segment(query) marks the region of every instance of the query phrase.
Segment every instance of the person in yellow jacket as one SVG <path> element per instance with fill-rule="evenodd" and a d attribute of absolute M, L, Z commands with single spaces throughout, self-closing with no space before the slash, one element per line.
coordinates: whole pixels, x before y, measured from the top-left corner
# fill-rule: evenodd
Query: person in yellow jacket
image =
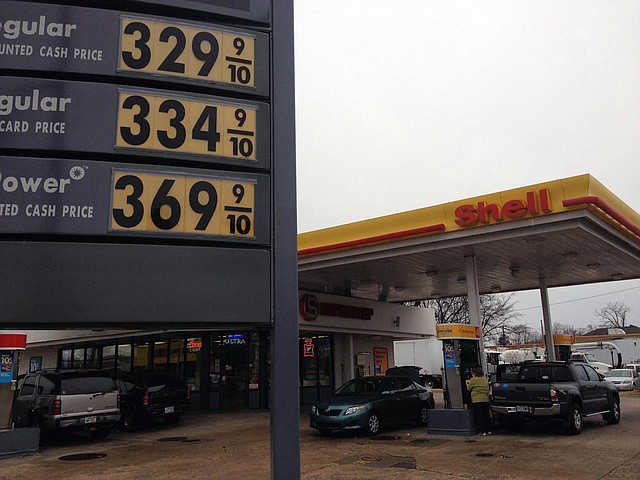
<path fill-rule="evenodd" d="M 468 389 L 471 395 L 473 414 L 480 435 L 484 435 L 491 434 L 489 412 L 489 386 L 488 381 L 481 367 L 474 367 L 472 370 L 473 376 L 468 382 Z"/>

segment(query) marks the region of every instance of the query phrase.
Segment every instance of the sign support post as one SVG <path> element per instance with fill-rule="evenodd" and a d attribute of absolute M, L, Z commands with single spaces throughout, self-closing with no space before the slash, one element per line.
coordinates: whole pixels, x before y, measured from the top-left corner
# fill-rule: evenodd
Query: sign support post
<path fill-rule="evenodd" d="M 272 347 L 272 377 L 273 385 L 270 404 L 271 416 L 271 479 L 296 480 L 300 478 L 299 360 L 298 349 L 297 274 L 297 253 L 295 141 L 294 45 L 293 0 L 279 0 L 272 2 L 272 62 L 273 180 L 273 273 L 274 313 Z"/>

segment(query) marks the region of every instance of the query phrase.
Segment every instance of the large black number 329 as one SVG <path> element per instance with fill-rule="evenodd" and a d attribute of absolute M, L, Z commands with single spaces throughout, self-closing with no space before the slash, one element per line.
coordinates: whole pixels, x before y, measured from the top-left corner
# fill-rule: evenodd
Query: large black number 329
<path fill-rule="evenodd" d="M 124 34 L 137 36 L 134 46 L 137 52 L 122 51 L 122 59 L 129 68 L 136 70 L 146 69 L 152 60 L 152 54 L 149 44 L 151 37 L 151 31 L 148 25 L 142 22 L 130 22 L 124 29 Z M 173 42 L 173 47 L 166 57 L 156 69 L 160 72 L 169 72 L 175 74 L 185 74 L 185 64 L 178 60 L 185 50 L 187 45 L 187 38 L 181 29 L 174 26 L 168 26 L 160 32 L 159 41 L 163 43 Z M 206 31 L 200 31 L 192 39 L 191 49 L 193 56 L 202 63 L 197 75 L 203 77 L 209 76 L 219 56 L 219 43 L 214 35 Z"/>

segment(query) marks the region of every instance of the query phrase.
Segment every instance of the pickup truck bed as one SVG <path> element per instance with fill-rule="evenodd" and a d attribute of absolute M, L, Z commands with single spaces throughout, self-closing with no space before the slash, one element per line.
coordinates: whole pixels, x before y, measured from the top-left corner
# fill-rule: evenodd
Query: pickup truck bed
<path fill-rule="evenodd" d="M 605 380 L 590 366 L 582 362 L 567 361 L 569 362 L 526 362 L 521 365 L 517 375 L 503 381 L 499 380 L 492 385 L 491 394 L 491 408 L 501 423 L 511 426 L 527 419 L 548 420 L 562 420 L 570 434 L 579 434 L 582 429 L 584 417 L 600 415 L 610 424 L 620 423 L 619 396 L 614 386 Z"/>

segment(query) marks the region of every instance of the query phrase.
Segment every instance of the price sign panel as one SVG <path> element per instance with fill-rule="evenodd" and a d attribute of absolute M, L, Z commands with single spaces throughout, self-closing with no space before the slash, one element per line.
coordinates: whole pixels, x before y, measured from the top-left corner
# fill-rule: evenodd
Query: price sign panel
<path fill-rule="evenodd" d="M 0 69 L 13 70 L 58 71 L 87 74 L 144 78 L 175 83 L 183 83 L 267 97 L 270 91 L 269 50 L 269 36 L 264 33 L 229 26 L 97 9 L 13 1 L 3 1 L 0 23 Z"/>
<path fill-rule="evenodd" d="M 160 232 L 182 234 L 223 236 L 242 238 L 254 238 L 255 185 L 253 182 L 202 176 L 181 175 L 128 171 L 114 171 L 112 187 L 111 223 L 110 227 L 112 231 Z"/>
<path fill-rule="evenodd" d="M 215 242 L 219 241 L 266 245 L 270 242 L 270 184 L 268 175 L 223 172 L 212 170 L 159 167 L 80 160 L 27 158 L 0 156 L 0 176 L 2 183 L 0 190 L 0 233 L 32 233 L 39 234 L 133 236 L 176 238 L 183 237 Z"/>
<path fill-rule="evenodd" d="M 225 164 L 267 170 L 271 168 L 270 134 L 270 110 L 268 104 L 195 94 L 181 94 L 160 90 L 140 90 L 112 85 L 12 77 L 3 77 L 0 91 L 0 148 L 58 151 L 91 152 L 118 154 L 156 156 L 160 154 L 177 162 L 188 160 L 210 164 Z"/>
<path fill-rule="evenodd" d="M 119 69 L 123 71 L 140 72 L 156 75 L 162 75 L 248 87 L 255 87 L 255 36 L 199 26 L 132 17 L 123 17 L 121 21 L 120 38 L 121 43 Z"/>
<path fill-rule="evenodd" d="M 171 151 L 205 155 L 213 155 L 248 160 L 256 160 L 256 107 L 233 105 L 203 100 L 155 95 L 150 93 L 145 94 L 122 91 L 119 95 L 119 102 L 116 145 L 120 147 L 135 148 L 159 151 Z"/>

